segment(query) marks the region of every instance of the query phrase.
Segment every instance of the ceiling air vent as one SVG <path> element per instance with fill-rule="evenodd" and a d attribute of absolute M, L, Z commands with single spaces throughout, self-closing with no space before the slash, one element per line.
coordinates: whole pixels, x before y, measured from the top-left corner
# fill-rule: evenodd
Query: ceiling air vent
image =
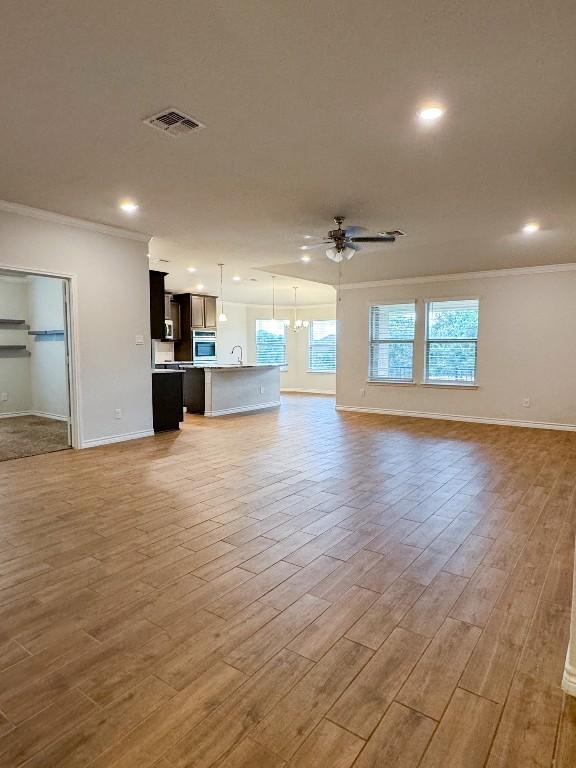
<path fill-rule="evenodd" d="M 143 122 L 148 125 L 174 137 L 182 136 L 201 129 L 206 126 L 194 118 L 178 110 L 171 108 L 158 113 L 146 118 Z"/>

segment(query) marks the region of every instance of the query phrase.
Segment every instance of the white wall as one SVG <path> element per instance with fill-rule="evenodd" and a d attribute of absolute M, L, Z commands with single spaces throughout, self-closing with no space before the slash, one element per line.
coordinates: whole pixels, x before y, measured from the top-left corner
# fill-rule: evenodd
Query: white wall
<path fill-rule="evenodd" d="M 247 362 L 248 333 L 247 306 L 242 304 L 237 304 L 225 303 L 226 322 L 217 321 L 217 353 L 218 363 L 222 365 L 226 365 L 237 362 L 239 350 L 236 350 L 232 356 L 231 352 L 232 348 L 236 345 L 242 345 L 244 357 L 244 362 Z"/>
<path fill-rule="evenodd" d="M 527 422 L 556 425 L 576 425 L 576 361 L 575 348 L 576 314 L 576 271 L 558 271 L 449 281 L 390 285 L 343 290 L 338 310 L 339 333 L 338 340 L 337 405 L 425 414 L 440 414 L 492 420 Z M 370 304 L 389 301 L 417 299 L 417 312 L 422 313 L 424 299 L 451 298 L 480 298 L 480 310 L 478 350 L 477 389 L 401 385 L 367 384 L 368 358 L 368 314 Z M 417 382 L 423 379 L 424 340 L 420 335 L 415 342 L 415 375 Z M 530 398 L 531 408 L 522 407 L 523 398 Z"/>
<path fill-rule="evenodd" d="M 74 297 L 77 316 L 78 368 L 82 444 L 89 445 L 112 438 L 125 439 L 152 433 L 148 268 L 147 243 L 0 209 L 0 266 L 59 272 L 75 275 L 76 293 Z M 119 421 L 113 417 L 116 408 L 122 409 L 122 417 Z M 144 345 L 135 344 L 136 334 L 144 337 Z"/>
<path fill-rule="evenodd" d="M 67 373 L 66 362 L 66 344 L 64 336 L 31 336 L 29 342 L 30 356 L 30 380 L 32 400 L 32 410 L 35 414 L 44 416 L 66 418 L 69 414 Z M 29 305 L 28 320 L 31 330 L 61 330 L 65 329 L 64 306 L 64 283 L 60 279 L 32 276 L 28 280 L 28 301 Z"/>
<path fill-rule="evenodd" d="M 291 359 L 295 362 L 292 367 L 293 373 L 289 384 L 286 384 L 285 389 L 291 388 L 302 391 L 336 393 L 336 373 L 314 373 L 309 371 L 309 330 L 305 329 L 295 333 L 290 333 L 289 345 L 291 353 Z M 310 307 L 303 306 L 298 312 L 299 317 L 310 321 L 314 320 L 335 319 L 336 315 L 336 304 Z"/>
<path fill-rule="evenodd" d="M 308 368 L 308 330 L 304 329 L 296 333 L 288 331 L 286 351 L 287 359 L 287 370 L 281 373 L 281 388 L 285 390 L 334 393 L 336 388 L 336 374 L 324 373 L 309 373 Z M 263 319 L 272 317 L 272 306 L 263 306 L 249 305 L 247 309 L 248 347 L 248 361 L 253 364 L 256 360 L 255 328 L 257 319 Z M 336 304 L 311 307 L 303 306 L 298 308 L 298 318 L 311 320 L 318 319 L 334 319 L 336 315 Z M 281 307 L 276 309 L 275 318 L 293 320 L 294 313 L 292 308 Z"/>
<path fill-rule="evenodd" d="M 32 403 L 30 384 L 30 357 L 0 356 L 0 393 L 5 393 L 9 398 L 5 401 L 0 400 L 0 415 L 19 413 L 26 414 L 31 411 Z M 15 319 L 26 320 L 28 313 L 28 287 L 25 278 L 14 278 L 0 276 L 0 317 L 8 319 Z M 29 338 L 26 330 L 0 329 L 0 345 L 28 344 Z"/>

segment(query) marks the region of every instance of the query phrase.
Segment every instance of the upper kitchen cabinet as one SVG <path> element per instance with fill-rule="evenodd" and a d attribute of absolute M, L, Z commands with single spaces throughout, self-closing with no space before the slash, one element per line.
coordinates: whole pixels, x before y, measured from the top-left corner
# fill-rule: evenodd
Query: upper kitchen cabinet
<path fill-rule="evenodd" d="M 149 273 L 150 297 L 150 316 L 151 338 L 157 340 L 163 340 L 165 333 L 165 297 L 164 280 L 167 273 L 151 270 Z"/>
<path fill-rule="evenodd" d="M 191 329 L 216 328 L 216 297 L 191 294 L 177 294 L 172 297 L 179 305 L 181 309 L 181 323 L 183 332 L 186 325 Z"/>
<path fill-rule="evenodd" d="M 191 295 L 191 327 L 196 329 L 199 328 L 216 328 L 216 297 L 212 296 Z"/>
<path fill-rule="evenodd" d="M 170 300 L 170 316 L 172 321 L 173 333 L 173 341 L 179 341 L 181 337 L 180 305 L 176 301 Z"/>
<path fill-rule="evenodd" d="M 191 328 L 205 328 L 205 304 L 203 296 L 192 295 L 190 296 L 191 312 Z"/>
<path fill-rule="evenodd" d="M 216 297 L 212 296 L 204 296 L 204 303 L 205 325 L 206 328 L 215 328 L 216 326 L 217 309 L 216 308 Z"/>

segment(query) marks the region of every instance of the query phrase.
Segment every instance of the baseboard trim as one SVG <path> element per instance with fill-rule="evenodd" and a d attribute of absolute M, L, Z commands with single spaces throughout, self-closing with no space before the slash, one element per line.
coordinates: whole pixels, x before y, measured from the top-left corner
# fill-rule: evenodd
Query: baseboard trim
<path fill-rule="evenodd" d="M 340 405 L 336 405 L 336 410 L 349 412 L 410 417 L 486 424 L 529 428 L 568 431 L 576 431 L 576 424 L 564 424 L 526 421 L 485 417 L 475 417 L 451 414 L 441 414 L 429 412 L 423 412 L 389 409 Z"/>
<path fill-rule="evenodd" d="M 83 440 L 80 447 L 83 449 L 101 446 L 111 444 L 154 436 L 154 430 L 151 429 L 138 432 L 128 433 L 86 440 Z"/>
<path fill-rule="evenodd" d="M 23 416 L 33 416 L 62 421 L 68 421 L 69 417 L 51 413 L 29 410 L 25 411 L 12 412 L 4 413 L 0 413 L 0 418 L 7 418 Z"/>
<path fill-rule="evenodd" d="M 274 401 L 255 405 L 242 406 L 214 411 L 205 411 L 204 416 L 209 417 L 215 417 L 227 415 L 247 412 L 271 408 L 277 407 L 281 405 L 280 401 Z"/>
<path fill-rule="evenodd" d="M 23 416 L 27 416 L 36 415 L 31 411 L 17 411 L 19 412 L 14 412 L 0 413 L 0 418 L 9 418 Z"/>
<path fill-rule="evenodd" d="M 568 694 L 576 697 L 576 669 L 569 662 L 567 657 L 563 675 L 562 684 L 562 689 Z"/>
<path fill-rule="evenodd" d="M 57 414 L 54 414 L 46 412 L 34 411 L 30 411 L 30 415 L 49 419 L 62 421 L 67 422 L 70 417 Z"/>
<path fill-rule="evenodd" d="M 304 388 L 281 388 L 281 392 L 292 393 L 316 394 L 322 395 L 336 395 L 335 390 L 312 389 Z"/>

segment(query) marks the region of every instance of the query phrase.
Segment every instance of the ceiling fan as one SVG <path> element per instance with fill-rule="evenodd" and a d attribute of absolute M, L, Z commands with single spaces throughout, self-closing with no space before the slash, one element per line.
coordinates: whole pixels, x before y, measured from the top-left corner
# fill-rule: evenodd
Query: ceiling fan
<path fill-rule="evenodd" d="M 402 230 L 383 231 L 373 235 L 364 235 L 358 234 L 364 231 L 363 227 L 350 227 L 342 228 L 345 216 L 335 216 L 333 221 L 337 224 L 337 228 L 329 231 L 325 239 L 317 243 L 301 245 L 300 249 L 305 251 L 329 245 L 325 252 L 327 257 L 338 263 L 351 259 L 355 252 L 360 249 L 361 245 L 367 243 L 393 243 L 398 237 L 406 235 Z"/>

